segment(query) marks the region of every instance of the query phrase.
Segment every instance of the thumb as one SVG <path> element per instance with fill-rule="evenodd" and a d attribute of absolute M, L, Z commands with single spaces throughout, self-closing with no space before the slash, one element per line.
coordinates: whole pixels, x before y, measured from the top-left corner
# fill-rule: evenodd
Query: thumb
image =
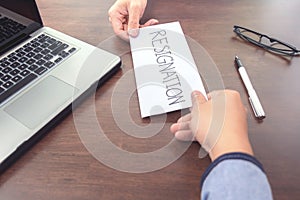
<path fill-rule="evenodd" d="M 192 102 L 193 106 L 197 106 L 198 102 L 199 103 L 201 104 L 206 102 L 207 100 L 205 96 L 199 91 L 193 91 L 191 95 L 192 99 Z"/>
<path fill-rule="evenodd" d="M 139 33 L 139 29 L 138 29 L 140 25 L 139 26 L 139 22 L 140 16 L 138 12 L 134 11 L 134 9 L 133 9 L 129 11 L 128 28 L 128 34 L 132 37 L 137 37 Z"/>
<path fill-rule="evenodd" d="M 137 29 L 139 28 L 140 13 L 137 11 L 135 7 L 131 8 L 129 11 L 128 26 L 128 30 Z"/>
<path fill-rule="evenodd" d="M 206 102 L 207 101 L 205 96 L 199 91 L 193 91 L 191 95 L 192 100 L 192 104 L 191 111 L 192 116 L 198 116 L 198 115 L 200 111 L 200 105 Z"/>
<path fill-rule="evenodd" d="M 202 131 L 206 129 L 205 116 L 205 106 L 204 106 L 207 101 L 206 97 L 199 91 L 193 91 L 191 95 L 192 97 L 191 119 L 190 128 L 192 131 L 194 135 L 194 136 L 199 143 L 202 144 L 205 131 Z M 204 115 L 204 119 L 203 117 Z"/>

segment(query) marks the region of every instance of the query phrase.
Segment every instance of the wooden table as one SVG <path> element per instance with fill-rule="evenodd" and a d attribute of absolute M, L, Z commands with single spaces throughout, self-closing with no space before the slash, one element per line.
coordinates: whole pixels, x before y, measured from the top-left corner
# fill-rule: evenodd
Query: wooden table
<path fill-rule="evenodd" d="M 249 134 L 256 156 L 263 164 L 269 179 L 275 199 L 285 200 L 300 199 L 300 161 L 299 157 L 300 137 L 300 108 L 299 104 L 300 94 L 300 57 L 287 60 L 239 40 L 232 31 L 235 24 L 247 27 L 300 47 L 299 0 L 269 0 L 260 1 L 234 0 L 227 1 L 191 0 L 168 0 L 158 1 L 150 0 L 143 20 L 152 17 L 159 19 L 161 23 L 179 20 L 183 29 L 192 44 L 200 45 L 208 52 L 215 64 L 224 84 L 223 88 L 235 89 L 240 92 L 244 103 L 249 111 Z M 120 199 L 199 199 L 200 192 L 199 183 L 202 174 L 210 162 L 209 157 L 198 159 L 199 144 L 194 143 L 177 159 L 161 169 L 144 173 L 126 173 L 105 165 L 94 157 L 85 147 L 81 141 L 83 133 L 78 131 L 77 116 L 70 115 L 0 176 L 0 198 L 4 200 L 61 199 L 65 200 Z M 100 126 L 109 140 L 116 146 L 130 152 L 140 154 L 154 151 L 167 145 L 173 138 L 168 126 L 179 118 L 182 112 L 171 113 L 166 116 L 142 120 L 139 113 L 138 102 L 132 70 L 132 62 L 128 44 L 115 37 L 108 21 L 107 12 L 114 0 L 38 0 L 38 5 L 45 24 L 73 36 L 121 55 L 123 62 L 122 69 L 92 96 L 85 101 L 75 112 L 87 114 L 84 123 L 92 122 L 94 113 Z M 234 65 L 235 54 L 241 58 L 264 107 L 267 117 L 263 122 L 256 121 L 248 101 L 248 96 Z M 152 137 L 144 139 L 126 135 L 126 129 L 143 134 L 149 133 L 149 126 L 160 123 L 166 124 Z M 205 70 L 200 72 L 206 83 L 219 78 L 218 73 L 209 73 Z M 165 162 L 164 157 L 146 161 L 141 166 L 150 165 L 157 161 Z M 116 161 L 124 159 L 113 154 L 111 158 Z M 217 89 L 220 87 L 211 85 L 210 89 Z M 92 131 L 92 126 L 85 131 Z M 116 118 L 114 111 L 119 112 Z M 94 107 L 94 112 L 88 113 Z M 197 52 L 198 48 L 191 48 Z M 137 163 L 128 163 L 133 166 Z"/>

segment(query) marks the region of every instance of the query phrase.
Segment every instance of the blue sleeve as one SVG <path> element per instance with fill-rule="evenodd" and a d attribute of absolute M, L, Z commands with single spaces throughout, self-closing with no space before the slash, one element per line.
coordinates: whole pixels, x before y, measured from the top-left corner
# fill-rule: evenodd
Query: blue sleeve
<path fill-rule="evenodd" d="M 273 199 L 271 189 L 268 181 L 263 169 L 262 165 L 253 157 L 247 154 L 241 153 L 230 153 L 221 156 L 214 161 L 207 169 L 205 173 L 203 174 L 201 182 L 201 199 L 204 200 L 262 200 L 269 200 Z"/>

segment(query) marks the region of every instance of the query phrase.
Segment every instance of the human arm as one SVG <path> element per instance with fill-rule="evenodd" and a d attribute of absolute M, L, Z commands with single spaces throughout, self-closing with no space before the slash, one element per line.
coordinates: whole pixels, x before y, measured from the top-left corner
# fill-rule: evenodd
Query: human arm
<path fill-rule="evenodd" d="M 272 192 L 266 175 L 262 166 L 259 161 L 252 156 L 248 154 L 242 153 L 229 153 L 223 155 L 219 157 L 211 163 L 202 176 L 201 181 L 201 199 L 204 200 L 256 200 L 258 199 L 263 200 L 273 200 Z"/>
<path fill-rule="evenodd" d="M 117 0 L 111 7 L 108 12 L 110 22 L 111 22 L 114 31 L 117 35 L 123 39 L 128 40 L 128 31 L 130 30 L 139 29 L 137 28 L 153 25 L 158 23 L 158 20 L 154 19 L 152 19 L 148 20 L 145 24 L 140 24 L 139 21 L 140 19 L 143 15 L 147 4 L 147 0 Z"/>
<path fill-rule="evenodd" d="M 190 140 L 192 139 L 198 141 L 209 154 L 212 161 L 223 154 L 233 152 L 242 152 L 253 156 L 253 152 L 248 137 L 246 110 L 241 100 L 238 92 L 230 90 L 225 90 L 223 91 L 215 91 L 209 94 L 208 95 L 208 100 L 198 91 L 194 91 L 192 94 L 192 101 L 193 105 L 190 113 L 180 118 L 177 123 L 173 124 L 170 129 L 174 133 L 176 138 L 180 140 Z"/>
<path fill-rule="evenodd" d="M 215 200 L 224 199 L 237 200 L 241 199 L 246 200 L 255 199 L 272 199 L 272 194 L 270 186 L 261 164 L 253 156 L 252 148 L 248 138 L 246 110 L 242 103 L 239 93 L 230 90 L 218 91 L 208 94 L 208 100 L 198 91 L 192 92 L 192 99 L 193 105 L 190 113 L 184 116 L 171 126 L 171 130 L 177 139 L 184 140 L 197 140 L 209 154 L 212 162 L 203 175 L 201 182 L 201 200 L 207 200 L 211 199 Z"/>

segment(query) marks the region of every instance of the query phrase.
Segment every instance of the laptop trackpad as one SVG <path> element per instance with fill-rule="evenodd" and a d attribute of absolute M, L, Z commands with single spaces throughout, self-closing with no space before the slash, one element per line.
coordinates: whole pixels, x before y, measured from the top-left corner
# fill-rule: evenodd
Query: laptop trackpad
<path fill-rule="evenodd" d="M 52 76 L 49 76 L 42 81 L 5 108 L 4 110 L 9 114 L 26 126 L 31 129 L 33 129 L 41 123 L 48 119 L 52 115 L 58 111 L 62 106 L 65 103 L 72 98 L 75 93 L 77 89 L 70 85 Z"/>

